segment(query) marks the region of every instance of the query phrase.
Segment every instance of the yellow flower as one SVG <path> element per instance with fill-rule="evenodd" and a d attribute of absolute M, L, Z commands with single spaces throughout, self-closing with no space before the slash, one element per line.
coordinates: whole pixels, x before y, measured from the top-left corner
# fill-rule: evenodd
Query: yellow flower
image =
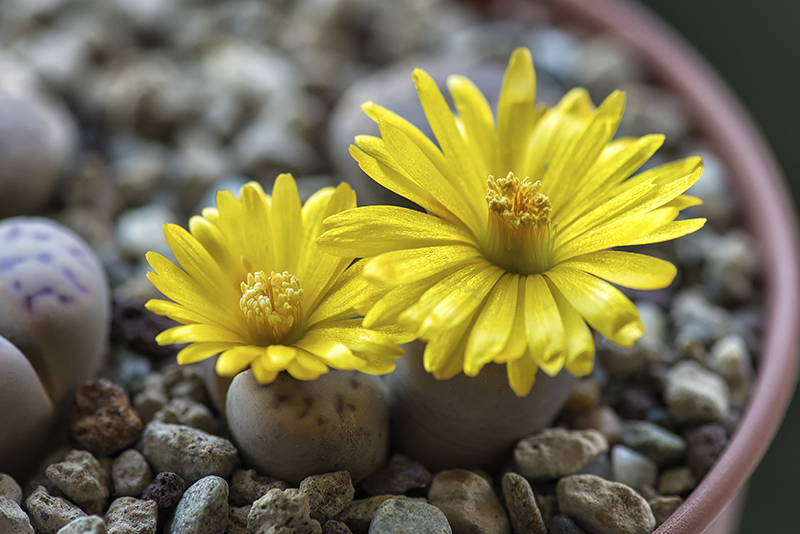
<path fill-rule="evenodd" d="M 379 125 L 381 137 L 358 136 L 350 151 L 363 170 L 378 183 L 424 207 L 427 214 L 397 207 L 377 206 L 348 210 L 325 220 L 327 231 L 318 241 L 323 250 L 340 255 L 370 257 L 363 274 L 380 286 L 381 292 L 363 307 L 365 327 L 400 323 L 426 342 L 424 368 L 442 380 L 462 372 L 475 377 L 487 362 L 505 363 L 511 388 L 521 397 L 529 392 L 538 368 L 553 376 L 563 368 L 580 377 L 591 372 L 594 353 L 593 338 L 587 324 L 613 342 L 629 347 L 644 333 L 635 305 L 611 284 L 640 289 L 664 288 L 673 280 L 676 270 L 671 263 L 644 255 L 606 249 L 666 241 L 693 232 L 705 224 L 703 219 L 675 220 L 680 210 L 701 201 L 683 194 L 702 173 L 701 159 L 694 157 L 664 165 L 630 177 L 663 143 L 663 135 L 612 140 L 624 108 L 624 95 L 617 91 L 595 109 L 585 89 L 573 89 L 552 109 L 534 105 L 535 75 L 528 49 L 516 49 L 506 71 L 495 118 L 482 93 L 464 76 L 451 76 L 447 83 L 458 114 L 453 114 L 434 81 L 419 68 L 412 73 L 421 103 L 439 147 L 409 122 L 372 102 L 362 107 Z"/>
<path fill-rule="evenodd" d="M 258 381 L 270 384 L 283 369 L 299 380 L 313 380 L 332 368 L 379 374 L 391 372 L 402 351 L 396 343 L 409 340 L 399 327 L 363 328 L 352 306 L 354 298 L 370 290 L 357 265 L 347 269 L 353 258 L 331 256 L 319 250 L 315 243 L 326 217 L 356 206 L 355 194 L 346 184 L 318 191 L 302 206 L 293 177 L 287 174 L 277 177 L 271 198 L 254 181 L 241 187 L 241 201 L 228 191 L 217 192 L 217 208 L 208 208 L 189 222 L 190 233 L 176 225 L 166 225 L 163 233 L 180 266 L 151 251 L 146 258 L 155 271 L 147 277 L 171 301 L 153 299 L 147 303 L 147 309 L 182 323 L 163 332 L 156 338 L 160 344 L 191 343 L 178 353 L 178 363 L 191 364 L 220 353 L 216 369 L 221 376 L 233 376 L 250 365 Z"/>

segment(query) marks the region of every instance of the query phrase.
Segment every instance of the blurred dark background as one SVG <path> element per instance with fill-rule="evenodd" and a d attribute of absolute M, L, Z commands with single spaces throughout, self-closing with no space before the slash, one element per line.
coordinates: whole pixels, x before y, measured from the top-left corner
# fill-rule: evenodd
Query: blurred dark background
<path fill-rule="evenodd" d="M 652 9 L 681 34 L 698 50 L 728 83 L 760 127 L 784 172 L 796 205 L 800 205 L 800 151 L 798 147 L 798 135 L 800 70 L 796 60 L 800 47 L 800 2 L 793 0 L 765 0 L 758 2 L 751 0 L 636 0 Z M 800 472 L 800 395 L 796 395 L 773 443 L 751 479 L 739 534 L 774 533 L 800 533 L 800 509 L 798 485 Z"/>

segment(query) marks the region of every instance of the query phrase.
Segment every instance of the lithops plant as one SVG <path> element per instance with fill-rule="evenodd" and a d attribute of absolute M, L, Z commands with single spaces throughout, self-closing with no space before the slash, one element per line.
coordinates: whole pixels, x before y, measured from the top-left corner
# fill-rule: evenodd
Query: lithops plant
<path fill-rule="evenodd" d="M 0 470 L 17 470 L 22 464 L 20 458 L 34 449 L 57 409 L 78 385 L 95 375 L 101 365 L 108 333 L 110 311 L 108 283 L 101 265 L 89 247 L 74 233 L 57 223 L 46 219 L 17 217 L 0 221 L 0 370 L 0 428 L 11 430 L 0 433 Z"/>

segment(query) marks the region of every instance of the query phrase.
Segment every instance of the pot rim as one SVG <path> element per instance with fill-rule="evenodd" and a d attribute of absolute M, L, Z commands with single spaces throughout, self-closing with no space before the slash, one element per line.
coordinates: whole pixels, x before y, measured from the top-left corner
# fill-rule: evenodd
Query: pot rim
<path fill-rule="evenodd" d="M 709 472 L 681 506 L 654 534 L 694 534 L 704 531 L 735 497 L 760 462 L 779 427 L 792 396 L 798 375 L 798 353 L 800 325 L 800 286 L 797 217 L 782 173 L 753 120 L 714 69 L 673 30 L 647 9 L 629 0 L 537 0 L 555 14 L 592 29 L 609 31 L 638 52 L 655 80 L 675 93 L 685 104 L 699 133 L 708 141 L 730 170 L 733 188 L 740 199 L 746 199 L 742 206 L 747 228 L 752 232 L 761 249 L 766 291 L 764 336 L 756 385 L 743 417 L 728 446 Z"/>

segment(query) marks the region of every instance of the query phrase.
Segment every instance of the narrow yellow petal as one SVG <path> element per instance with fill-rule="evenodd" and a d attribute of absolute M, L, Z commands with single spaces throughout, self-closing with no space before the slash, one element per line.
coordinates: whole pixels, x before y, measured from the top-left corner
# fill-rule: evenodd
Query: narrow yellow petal
<path fill-rule="evenodd" d="M 440 380 L 452 378 L 462 372 L 467 338 L 466 334 L 473 323 L 472 317 L 462 323 L 431 338 L 427 343 L 423 356 L 423 364 L 426 371 L 432 373 L 434 377 Z"/>
<path fill-rule="evenodd" d="M 507 363 L 506 365 L 507 375 L 510 387 L 518 397 L 522 398 L 527 396 L 530 392 L 535 381 L 536 374 L 538 370 L 538 366 L 528 351 L 523 356 Z"/>
<path fill-rule="evenodd" d="M 453 75 L 448 78 L 447 82 L 449 91 L 456 107 L 459 121 L 464 132 L 464 138 L 470 152 L 473 156 L 478 174 L 487 177 L 499 168 L 500 151 L 491 107 L 484 96 L 477 87 L 466 77 Z"/>
<path fill-rule="evenodd" d="M 565 332 L 565 361 L 564 366 L 568 372 L 575 376 L 587 376 L 591 373 L 593 366 L 595 349 L 593 336 L 588 326 L 581 316 L 549 279 L 548 284 L 559 309 Z"/>
<path fill-rule="evenodd" d="M 473 240 L 466 230 L 436 217 L 409 209 L 391 206 L 366 206 L 342 212 L 327 218 L 323 224 L 328 230 L 316 242 L 324 251 L 339 256 L 362 257 L 370 257 L 394 250 L 442 245 L 472 244 Z"/>
<path fill-rule="evenodd" d="M 393 359 L 399 357 L 403 354 L 403 349 L 382 332 L 361 327 L 361 319 L 351 319 L 327 324 L 314 330 L 317 335 L 325 336 L 346 346 L 354 352 L 366 353 L 381 359 Z"/>
<path fill-rule="evenodd" d="M 608 283 L 582 271 L 560 265 L 548 271 L 545 275 L 589 324 L 596 330 L 611 341 L 622 346 L 630 346 L 643 335 L 644 328 L 636 308 L 628 298 Z"/>
<path fill-rule="evenodd" d="M 272 226 L 272 244 L 274 248 L 275 262 L 273 269 L 277 272 L 288 271 L 292 273 L 298 272 L 298 265 L 303 235 L 303 228 L 301 210 L 301 203 L 295 182 L 290 174 L 281 174 L 276 178 L 273 191 L 271 218 Z"/>
<path fill-rule="evenodd" d="M 220 354 L 216 364 L 216 372 L 221 376 L 232 377 L 245 369 L 261 357 L 267 348 L 248 345 L 243 345 L 232 348 Z"/>
<path fill-rule="evenodd" d="M 614 284 L 635 289 L 649 290 L 667 287 L 672 281 L 677 273 L 675 266 L 667 261 L 641 254 L 618 251 L 599 251 L 568 259 L 559 265 L 584 271 L 604 279 Z"/>
<path fill-rule="evenodd" d="M 329 286 L 313 309 L 307 310 L 306 328 L 324 322 L 351 318 L 356 315 L 354 308 L 361 300 L 369 297 L 377 289 L 362 276 L 364 261 L 359 261 L 352 265 Z"/>
<path fill-rule="evenodd" d="M 295 362 L 299 365 L 318 376 L 327 373 L 329 370 L 328 366 L 317 357 L 310 353 L 296 346 L 295 348 L 297 352 Z"/>
<path fill-rule="evenodd" d="M 162 332 L 156 337 L 156 341 L 161 345 L 177 343 L 204 342 L 216 342 L 245 343 L 245 340 L 240 336 L 228 330 L 213 325 L 205 324 L 190 324 L 173 327 Z"/>
<path fill-rule="evenodd" d="M 342 370 L 354 370 L 363 365 L 364 361 L 354 355 L 348 347 L 339 341 L 334 340 L 317 330 L 310 330 L 294 345 L 303 349 L 316 356 L 330 367 Z"/>
<path fill-rule="evenodd" d="M 308 381 L 316 380 L 322 373 L 315 371 L 304 366 L 297 360 L 293 360 L 287 365 L 286 370 L 291 376 L 297 380 Z M 325 369 L 327 373 L 327 365 Z"/>
<path fill-rule="evenodd" d="M 262 270 L 264 266 L 270 266 L 270 270 L 282 271 L 275 268 L 276 263 L 275 246 L 273 239 L 273 224 L 269 198 L 258 183 L 250 182 L 241 188 L 241 201 L 238 208 L 240 212 L 239 219 L 231 221 L 226 219 L 227 228 L 225 232 L 226 237 L 233 233 L 238 236 L 237 241 L 241 243 L 244 248 L 233 250 L 234 258 L 241 263 L 245 271 L 245 278 L 247 273 Z"/>
<path fill-rule="evenodd" d="M 226 273 L 232 280 L 243 280 L 247 274 L 244 270 L 240 262 L 235 260 L 230 250 L 227 239 L 217 225 L 213 223 L 205 217 L 194 216 L 189 219 L 189 228 L 191 233 L 208 252 L 217 264 L 222 272 Z"/>
<path fill-rule="evenodd" d="M 485 305 L 478 315 L 474 326 L 470 332 L 466 347 L 464 365 L 465 373 L 469 375 L 476 374 L 481 367 L 495 358 L 507 344 L 511 334 L 518 305 L 517 300 L 519 284 L 519 274 L 505 273 L 495 285 L 488 297 Z"/>
<path fill-rule="evenodd" d="M 165 238 L 181 267 L 196 281 L 204 287 L 204 291 L 223 306 L 230 305 L 232 300 L 237 301 L 235 289 L 231 292 L 232 281 L 229 276 L 221 270 L 218 264 L 198 240 L 182 227 L 172 224 L 166 224 L 163 229 Z"/>
<path fill-rule="evenodd" d="M 265 368 L 279 371 L 284 370 L 289 363 L 294 360 L 299 349 L 293 346 L 279 345 L 270 345 L 266 349 L 261 357 L 265 366 Z"/>
<path fill-rule="evenodd" d="M 525 276 L 519 276 L 517 283 L 517 294 L 515 310 L 512 329 L 507 342 L 503 349 L 495 357 L 494 362 L 500 364 L 515 360 L 523 356 L 528 349 L 525 315 L 526 288 L 527 284 Z"/>
<path fill-rule="evenodd" d="M 702 199 L 689 195 L 682 195 L 669 202 L 664 205 L 666 207 L 673 207 L 680 210 L 695 206 L 702 205 L 703 203 Z"/>
<path fill-rule="evenodd" d="M 179 304 L 173 302 L 157 299 L 151 299 L 145 305 L 146 309 L 156 314 L 168 317 L 182 324 L 205 323 L 206 319 L 203 315 L 195 312 Z"/>
<path fill-rule="evenodd" d="M 706 221 L 705 217 L 693 219 L 675 221 L 660 227 L 654 231 L 642 237 L 620 242 L 618 246 L 638 245 L 645 244 L 657 243 L 675 239 L 694 232 L 703 227 Z"/>
<path fill-rule="evenodd" d="M 196 363 L 223 352 L 232 348 L 235 346 L 228 342 L 201 342 L 199 343 L 193 343 L 182 349 L 177 356 L 177 362 L 182 365 Z"/>
<path fill-rule="evenodd" d="M 364 271 L 364 276 L 370 280 L 391 285 L 396 285 L 410 283 L 426 278 L 432 274 L 480 256 L 480 252 L 473 246 L 461 245 L 427 247 L 394 251 L 382 254 L 367 262 Z"/>
<path fill-rule="evenodd" d="M 498 103 L 497 118 L 497 138 L 501 154 L 500 161 L 507 165 L 509 169 L 498 169 L 502 176 L 509 171 L 521 172 L 521 167 L 526 156 L 527 141 L 537 119 L 534 107 L 536 91 L 536 79 L 530 52 L 524 48 L 518 48 L 513 51 L 505 73 Z"/>
<path fill-rule="evenodd" d="M 257 381 L 262 384 L 270 384 L 275 381 L 280 371 L 269 369 L 262 358 L 258 358 L 251 363 L 252 371 Z"/>
<path fill-rule="evenodd" d="M 551 292 L 545 280 L 542 275 L 530 275 L 526 277 L 525 305 L 525 320 L 528 343 L 528 351 L 533 359 L 543 371 L 552 376 L 558 373 L 563 365 L 564 329 L 559 312 Z"/>

